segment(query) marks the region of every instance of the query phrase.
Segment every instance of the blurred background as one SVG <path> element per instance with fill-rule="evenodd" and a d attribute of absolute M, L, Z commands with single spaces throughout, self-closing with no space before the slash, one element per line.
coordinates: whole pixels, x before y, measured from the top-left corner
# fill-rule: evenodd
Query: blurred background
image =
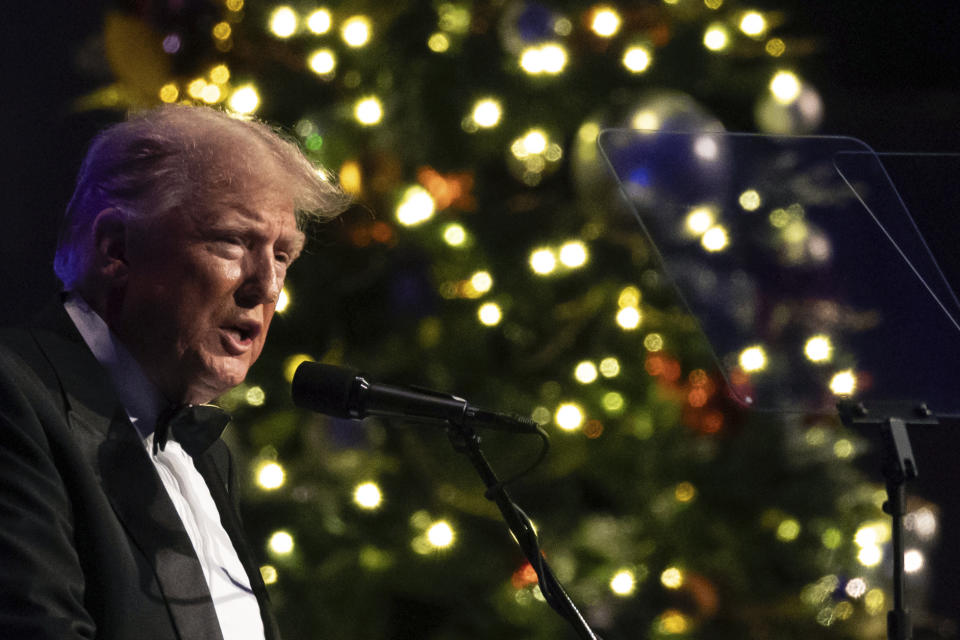
<path fill-rule="evenodd" d="M 659 0 L 623 2 L 440 1 L 421 2 L 210 0 L 7 3 L 2 10 L 5 231 L 0 238 L 1 321 L 19 322 L 57 291 L 51 268 L 56 230 L 86 146 L 96 131 L 133 110 L 173 102 L 209 104 L 281 125 L 355 197 L 358 206 L 321 231 L 291 275 L 268 348 L 245 384 L 221 400 L 236 416 L 228 437 L 245 470 L 244 514 L 286 638 L 560 638 L 574 635 L 543 601 L 533 574 L 466 461 L 455 455 L 442 431 L 370 420 L 357 425 L 296 411 L 289 401 L 289 380 L 296 365 L 308 359 L 360 368 L 376 380 L 419 385 L 463 395 L 478 405 L 530 415 L 551 434 L 548 460 L 510 490 L 539 528 L 543 551 L 587 618 L 604 638 L 880 638 L 890 604 L 890 525 L 884 513 L 877 433 L 849 431 L 828 415 L 759 415 L 735 404 L 696 322 L 679 302 L 650 242 L 625 208 L 595 145 L 604 127 L 854 136 L 878 151 L 960 152 L 957 8 L 951 3 Z M 960 606 L 956 434 L 944 425 L 910 432 L 921 476 L 908 486 L 908 599 L 919 638 L 956 638 Z M 960 283 L 959 226 L 951 209 L 933 204 L 912 210 L 953 290 Z M 538 443 L 496 434 L 483 440 L 494 466 L 505 475 L 535 458 Z"/>

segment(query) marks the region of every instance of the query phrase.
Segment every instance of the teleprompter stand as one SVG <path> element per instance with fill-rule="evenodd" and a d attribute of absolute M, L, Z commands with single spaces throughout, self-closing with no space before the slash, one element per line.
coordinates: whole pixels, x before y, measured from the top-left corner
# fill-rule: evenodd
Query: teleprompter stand
<path fill-rule="evenodd" d="M 754 135 L 710 131 L 669 131 L 665 125 L 661 131 L 609 129 L 599 135 L 599 146 L 633 214 L 661 258 L 663 269 L 709 342 L 714 361 L 697 364 L 722 370 L 730 396 L 743 407 L 772 414 L 837 415 L 848 426 L 862 426 L 884 438 L 883 472 L 888 496 L 884 509 L 892 518 L 894 604 L 888 618 L 888 640 L 910 640 L 913 628 L 904 603 L 904 547 L 905 483 L 918 476 L 908 428 L 956 421 L 960 406 L 960 300 L 947 282 L 909 210 L 911 205 L 930 219 L 954 214 L 960 203 L 955 177 L 960 156 L 917 154 L 877 154 L 863 142 L 850 137 Z M 922 399 L 939 409 L 937 416 L 915 401 Z"/>
<path fill-rule="evenodd" d="M 879 428 L 884 440 L 882 470 L 886 485 L 887 499 L 884 505 L 884 511 L 891 516 L 893 560 L 893 608 L 887 613 L 887 640 L 910 640 L 912 636 L 912 626 L 910 616 L 905 604 L 904 530 L 903 521 L 905 514 L 905 484 L 919 475 L 909 438 L 908 427 L 938 424 L 939 420 L 924 404 L 919 404 L 908 418 L 894 417 L 880 418 L 871 416 L 863 403 L 839 402 L 838 409 L 841 419 L 845 425 Z"/>
<path fill-rule="evenodd" d="M 540 590 L 548 604 L 572 626 L 580 638 L 586 640 L 600 640 L 590 627 L 558 581 L 540 550 L 536 533 L 527 516 L 513 501 L 483 455 L 480 445 L 480 438 L 473 429 L 468 426 L 448 421 L 447 432 L 454 449 L 468 458 L 487 488 L 484 496 L 496 504 L 524 554 L 536 572 Z"/>

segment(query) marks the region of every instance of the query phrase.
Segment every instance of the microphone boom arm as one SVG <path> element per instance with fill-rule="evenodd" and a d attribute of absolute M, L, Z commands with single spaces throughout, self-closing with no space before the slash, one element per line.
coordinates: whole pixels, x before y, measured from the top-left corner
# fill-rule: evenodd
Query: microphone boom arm
<path fill-rule="evenodd" d="M 582 640 L 601 640 L 593 631 L 562 587 L 540 550 L 537 535 L 528 517 L 512 499 L 505 489 L 505 484 L 499 480 L 480 449 L 480 438 L 471 427 L 450 421 L 446 430 L 455 451 L 464 455 L 470 460 L 487 489 L 484 496 L 496 504 L 524 554 L 537 574 L 539 587 L 547 603 L 572 626 Z"/>

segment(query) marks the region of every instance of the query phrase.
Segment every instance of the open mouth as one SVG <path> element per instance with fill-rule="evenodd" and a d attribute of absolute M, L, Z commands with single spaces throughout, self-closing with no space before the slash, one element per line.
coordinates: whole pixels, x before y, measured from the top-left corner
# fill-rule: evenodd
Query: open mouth
<path fill-rule="evenodd" d="M 225 346 L 229 352 L 238 355 L 248 350 L 257 336 L 260 332 L 260 324 L 252 322 L 241 322 L 241 323 L 225 326 L 221 328 L 225 337 Z"/>

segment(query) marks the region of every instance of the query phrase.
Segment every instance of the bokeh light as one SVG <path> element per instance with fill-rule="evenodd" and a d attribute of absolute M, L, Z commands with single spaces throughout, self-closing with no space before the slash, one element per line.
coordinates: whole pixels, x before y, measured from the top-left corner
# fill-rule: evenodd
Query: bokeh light
<path fill-rule="evenodd" d="M 554 420 L 559 427 L 565 431 L 573 431 L 578 429 L 583 425 L 584 419 L 583 409 L 577 403 L 564 403 L 559 405 L 555 413 Z"/>
<path fill-rule="evenodd" d="M 728 48 L 729 44 L 729 33 L 726 27 L 721 24 L 712 24 L 705 30 L 703 38 L 703 43 L 706 48 L 714 52 L 722 51 Z"/>
<path fill-rule="evenodd" d="M 570 241 L 561 246 L 559 252 L 559 259 L 562 264 L 569 268 L 577 268 L 585 265 L 588 259 L 588 253 L 586 245 L 581 241 Z"/>
<path fill-rule="evenodd" d="M 285 471 L 279 463 L 271 461 L 262 463 L 257 469 L 256 474 L 256 481 L 259 486 L 266 490 L 276 490 L 284 485 L 286 476 Z"/>
<path fill-rule="evenodd" d="M 598 376 L 598 371 L 596 365 L 590 361 L 582 361 L 574 368 L 574 378 L 582 384 L 588 384 L 594 382 Z"/>
<path fill-rule="evenodd" d="M 669 567 L 661 573 L 660 580 L 664 587 L 672 590 L 679 589 L 684 583 L 684 574 L 678 567 Z"/>
<path fill-rule="evenodd" d="M 590 26 L 591 30 L 599 36 L 607 38 L 614 36 L 620 30 L 621 19 L 618 13 L 610 7 L 603 6 L 593 9 L 593 17 Z"/>
<path fill-rule="evenodd" d="M 320 49 L 313 52 L 308 59 L 308 65 L 312 71 L 320 75 L 329 75 L 336 69 L 336 58 L 334 53 L 329 49 Z"/>
<path fill-rule="evenodd" d="M 278 530 L 271 535 L 268 542 L 268 547 L 271 552 L 277 555 L 289 555 L 293 550 L 295 545 L 294 540 L 291 534 L 284 530 Z"/>
<path fill-rule="evenodd" d="M 821 334 L 810 337 L 805 344 L 804 349 L 805 356 L 811 361 L 819 363 L 824 362 L 829 362 L 832 357 L 833 348 L 832 343 L 829 337 Z"/>
<path fill-rule="evenodd" d="M 348 18 L 343 24 L 341 28 L 341 34 L 342 38 L 347 45 L 353 48 L 357 48 L 365 46 L 370 41 L 372 34 L 372 29 L 370 21 L 367 17 L 362 15 Z"/>
<path fill-rule="evenodd" d="M 332 26 L 332 16 L 329 10 L 324 8 L 319 8 L 310 13 L 306 20 L 307 27 L 312 33 L 320 35 L 328 33 Z"/>
<path fill-rule="evenodd" d="M 298 17 L 295 11 L 291 7 L 283 5 L 278 7 L 271 13 L 269 21 L 269 29 L 277 38 L 288 38 L 296 32 L 298 27 Z"/>
<path fill-rule="evenodd" d="M 497 303 L 491 302 L 487 302 L 479 307 L 477 313 L 479 321 L 486 326 L 497 326 L 502 320 L 503 315 L 500 307 Z"/>
<path fill-rule="evenodd" d="M 640 45 L 635 45 L 627 48 L 624 52 L 622 59 L 622 63 L 626 69 L 633 73 L 642 73 L 648 70 L 652 62 L 652 56 L 648 48 Z"/>
<path fill-rule="evenodd" d="M 625 597 L 634 593 L 636 588 L 636 577 L 633 571 L 628 569 L 621 569 L 614 574 L 610 581 L 609 585 L 612 592 L 618 596 Z"/>
<path fill-rule="evenodd" d="M 856 390 L 856 386 L 857 382 L 856 377 L 852 370 L 849 369 L 838 372 L 832 376 L 829 385 L 830 389 L 835 395 L 842 396 L 848 396 L 853 394 Z"/>
<path fill-rule="evenodd" d="M 353 493 L 353 501 L 360 507 L 367 510 L 373 510 L 378 508 L 382 503 L 382 493 L 380 488 L 375 482 L 367 481 L 356 486 Z"/>
<path fill-rule="evenodd" d="M 260 103 L 260 98 L 256 88 L 252 85 L 243 85 L 235 89 L 232 93 L 228 101 L 229 108 L 236 113 L 244 115 L 251 114 L 256 111 Z"/>
<path fill-rule="evenodd" d="M 533 251 L 530 256 L 529 261 L 529 265 L 536 275 L 547 275 L 553 272 L 556 268 L 556 258 L 553 250 L 546 248 L 541 248 Z"/>
<path fill-rule="evenodd" d="M 432 218 L 435 211 L 435 202 L 429 191 L 419 185 L 413 185 L 404 190 L 396 209 L 396 218 L 403 226 L 413 226 L 418 225 Z"/>
<path fill-rule="evenodd" d="M 754 372 L 761 371 L 766 368 L 767 362 L 767 358 L 765 350 L 760 345 L 755 345 L 747 348 L 742 351 L 739 357 L 739 363 L 742 369 L 747 372 Z"/>
<path fill-rule="evenodd" d="M 454 543 L 455 537 L 455 533 L 451 525 L 446 520 L 440 520 L 432 524 L 428 529 L 426 533 L 426 538 L 430 545 L 437 549 L 444 549 L 450 547 Z"/>
<path fill-rule="evenodd" d="M 475 124 L 482 128 L 491 128 L 496 126 L 500 121 L 502 114 L 502 108 L 500 102 L 492 98 L 486 98 L 477 101 L 474 105 L 471 116 Z"/>
<path fill-rule="evenodd" d="M 382 104 L 378 97 L 374 96 L 368 96 L 360 99 L 355 103 L 354 114 L 357 121 L 363 125 L 370 126 L 378 124 L 381 122 L 383 115 L 383 109 Z"/>

